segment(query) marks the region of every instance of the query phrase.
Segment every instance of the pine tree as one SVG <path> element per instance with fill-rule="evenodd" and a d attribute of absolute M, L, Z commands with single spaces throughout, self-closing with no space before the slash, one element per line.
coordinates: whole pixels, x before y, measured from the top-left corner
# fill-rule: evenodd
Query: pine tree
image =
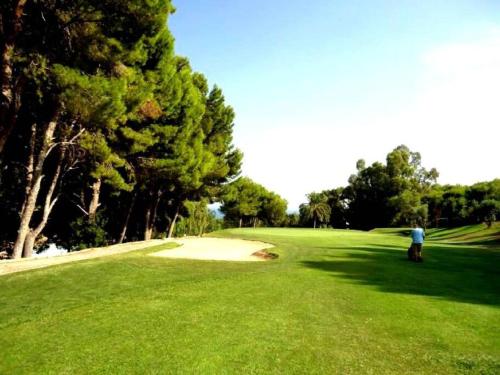
<path fill-rule="evenodd" d="M 102 178 L 124 186 L 119 174 L 113 168 L 125 164 L 107 145 L 108 138 L 113 139 L 113 130 L 119 123 L 126 109 L 121 99 L 125 87 L 123 79 L 116 78 L 120 70 L 126 70 L 126 64 L 143 64 L 148 62 L 147 41 L 156 37 L 159 33 L 164 35 L 166 17 L 172 10 L 169 1 L 146 2 L 142 1 L 80 1 L 57 4 L 49 1 L 30 3 L 26 17 L 31 27 L 40 27 L 42 31 L 29 40 L 23 40 L 20 44 L 31 61 L 35 58 L 45 67 L 26 74 L 35 92 L 31 94 L 40 97 L 38 111 L 51 113 L 50 118 L 32 132 L 34 147 L 30 147 L 27 165 L 33 165 L 33 175 L 28 174 L 26 180 L 26 195 L 21 212 L 21 218 L 13 253 L 14 257 L 20 256 L 23 246 L 26 257 L 30 255 L 36 238 L 45 225 L 57 199 L 52 197 L 59 183 L 62 168 L 71 169 L 71 155 L 69 151 L 84 132 L 92 135 L 81 139 L 82 145 L 95 153 L 92 173 L 97 182 Z M 46 194 L 42 199 L 44 208 L 41 221 L 34 227 L 30 226 L 40 190 L 41 178 L 47 158 L 54 149 L 61 155 L 53 171 Z M 89 147 L 89 140 L 93 135 L 98 147 Z M 61 46 L 54 41 L 63 41 Z M 35 120 L 41 117 L 34 113 Z M 93 184 L 97 191 L 99 184 Z"/>

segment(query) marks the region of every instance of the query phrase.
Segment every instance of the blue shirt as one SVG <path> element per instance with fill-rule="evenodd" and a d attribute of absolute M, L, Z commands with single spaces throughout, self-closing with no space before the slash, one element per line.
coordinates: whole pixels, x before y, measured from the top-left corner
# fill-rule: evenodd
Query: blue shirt
<path fill-rule="evenodd" d="M 411 230 L 412 243 L 417 244 L 423 244 L 425 236 L 425 234 L 422 228 L 415 228 Z"/>

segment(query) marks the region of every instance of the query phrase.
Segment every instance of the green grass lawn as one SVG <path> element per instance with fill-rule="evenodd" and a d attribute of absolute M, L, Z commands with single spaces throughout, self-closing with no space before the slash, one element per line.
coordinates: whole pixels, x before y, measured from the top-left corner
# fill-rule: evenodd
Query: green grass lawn
<path fill-rule="evenodd" d="M 0 374 L 37 373 L 63 374 L 116 373 L 158 374 L 173 373 L 204 374 L 422 374 L 500 374 L 500 247 L 497 242 L 458 244 L 442 231 L 424 246 L 425 263 L 417 264 L 405 260 L 409 240 L 398 233 L 294 229 L 243 229 L 218 232 L 216 236 L 255 239 L 274 243 L 280 258 L 275 261 L 248 263 L 177 260 L 145 256 L 156 248 L 0 277 Z"/>

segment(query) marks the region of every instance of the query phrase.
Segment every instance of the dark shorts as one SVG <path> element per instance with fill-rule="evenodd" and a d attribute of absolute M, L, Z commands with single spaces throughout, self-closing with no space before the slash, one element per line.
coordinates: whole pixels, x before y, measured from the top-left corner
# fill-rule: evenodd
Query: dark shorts
<path fill-rule="evenodd" d="M 408 253 L 408 259 L 412 261 L 418 262 L 422 262 L 423 261 L 422 254 L 422 244 L 420 244 L 412 243 L 408 250 L 407 255 Z"/>
<path fill-rule="evenodd" d="M 411 245 L 413 250 L 416 254 L 420 254 L 422 250 L 422 245 L 421 243 L 417 244 L 418 243 L 412 243 L 412 245 Z"/>

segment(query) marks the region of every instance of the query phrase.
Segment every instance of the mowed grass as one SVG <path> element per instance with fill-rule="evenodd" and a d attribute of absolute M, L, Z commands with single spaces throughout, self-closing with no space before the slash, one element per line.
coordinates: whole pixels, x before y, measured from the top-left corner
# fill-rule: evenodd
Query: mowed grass
<path fill-rule="evenodd" d="M 491 245 L 496 246 L 500 245 L 500 221 L 492 224 L 489 228 L 482 224 L 469 225 L 455 228 L 433 228 L 426 231 L 428 241 L 429 240 L 452 243 L 469 244 L 474 244 Z M 411 228 L 378 228 L 371 231 L 372 233 L 387 234 L 397 234 L 407 236 L 410 234 Z"/>
<path fill-rule="evenodd" d="M 164 247 L 4 276 L 0 278 L 0 374 L 45 373 L 57 374 L 124 373 L 151 374 L 423 374 L 500 374 L 500 249 L 497 243 L 486 245 L 448 243 L 444 241 L 428 241 L 424 248 L 425 263 L 417 264 L 405 261 L 409 240 L 397 233 L 294 229 L 240 229 L 218 232 L 216 236 L 261 240 L 273 243 L 280 258 L 274 261 L 249 263 L 161 259 L 146 255 Z"/>

